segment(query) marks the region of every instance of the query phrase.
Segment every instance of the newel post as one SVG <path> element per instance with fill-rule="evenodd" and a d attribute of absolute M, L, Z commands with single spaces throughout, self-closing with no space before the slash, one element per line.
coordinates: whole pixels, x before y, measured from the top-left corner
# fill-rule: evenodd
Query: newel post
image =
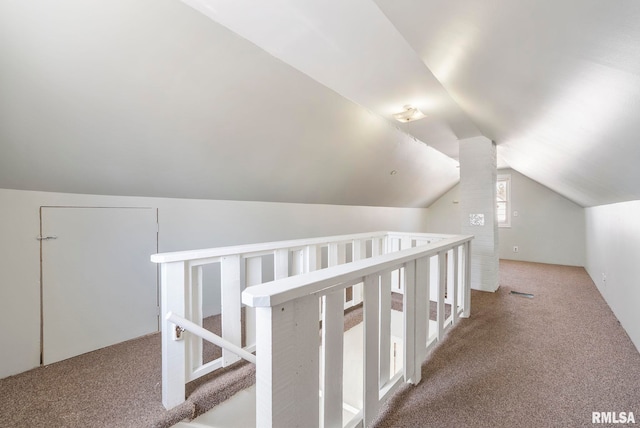
<path fill-rule="evenodd" d="M 176 329 L 176 325 L 166 319 L 166 315 L 170 312 L 183 317 L 185 316 L 185 300 L 188 276 L 186 270 L 186 264 L 183 260 L 178 262 L 162 263 L 161 268 L 161 299 L 162 379 L 162 401 L 165 408 L 170 409 L 185 401 L 186 365 L 186 347 L 182 332 Z"/>
<path fill-rule="evenodd" d="M 319 425 L 319 338 L 318 331 L 319 307 L 317 297 L 308 296 L 271 307 L 256 307 L 257 340 L 256 345 L 257 362 L 256 367 L 256 422 L 258 427 L 314 427 Z"/>

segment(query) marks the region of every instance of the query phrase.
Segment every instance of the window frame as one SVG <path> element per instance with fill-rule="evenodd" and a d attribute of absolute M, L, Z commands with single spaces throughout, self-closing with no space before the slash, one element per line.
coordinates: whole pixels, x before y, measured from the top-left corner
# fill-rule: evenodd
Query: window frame
<path fill-rule="evenodd" d="M 511 228 L 511 174 L 498 174 L 496 182 L 496 220 L 498 224 L 498 227 L 505 228 Z M 503 202 L 498 200 L 498 194 L 497 190 L 500 182 L 506 183 L 506 200 Z M 505 203 L 506 217 L 504 222 L 500 222 L 498 216 L 498 203 Z"/>

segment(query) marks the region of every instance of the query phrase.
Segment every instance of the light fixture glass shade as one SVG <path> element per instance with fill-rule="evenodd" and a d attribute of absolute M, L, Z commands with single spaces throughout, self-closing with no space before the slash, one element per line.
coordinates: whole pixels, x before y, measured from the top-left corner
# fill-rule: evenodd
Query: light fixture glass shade
<path fill-rule="evenodd" d="M 405 123 L 408 122 L 420 119 L 426 116 L 419 110 L 417 108 L 410 105 L 405 105 L 403 111 L 399 113 L 393 114 L 393 116 L 397 121 Z"/>

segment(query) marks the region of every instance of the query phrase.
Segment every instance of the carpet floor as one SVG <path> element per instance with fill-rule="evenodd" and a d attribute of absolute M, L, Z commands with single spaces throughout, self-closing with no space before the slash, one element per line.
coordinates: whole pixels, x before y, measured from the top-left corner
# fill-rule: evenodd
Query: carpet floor
<path fill-rule="evenodd" d="M 418 386 L 405 385 L 384 407 L 376 427 L 577 427 L 592 426 L 592 412 L 634 412 L 636 423 L 640 425 L 640 354 L 624 331 L 583 268 L 508 261 L 500 261 L 500 289 L 495 293 L 472 292 L 471 318 L 461 320 L 450 332 L 441 345 L 432 352 L 422 367 L 422 381 Z M 515 295 L 511 291 L 532 293 L 533 299 Z"/>
<path fill-rule="evenodd" d="M 638 425 L 640 416 L 640 355 L 582 268 L 501 261 L 501 287 L 497 293 L 472 292 L 472 318 L 462 320 L 430 355 L 422 368 L 423 381 L 417 386 L 404 386 L 383 408 L 377 427 L 548 427 L 591 426 L 591 411 L 634 412 Z M 161 404 L 161 373 L 160 335 L 154 334 L 0 380 L 0 427 L 12 428 L 65 427 L 164 427 L 200 413 L 226 397 L 254 383 L 254 365 L 242 363 L 230 370 L 220 371 L 186 386 L 190 401 L 169 412 Z M 345 315 L 345 329 L 360 321 L 361 314 L 356 310 Z M 205 346 L 205 361 L 216 358 L 220 351 L 215 346 Z M 218 319 L 210 318 L 205 326 L 213 331 L 219 331 Z M 535 294 L 531 299 L 510 294 L 511 290 Z M 399 302 L 394 298 L 394 308 L 398 309 Z"/>

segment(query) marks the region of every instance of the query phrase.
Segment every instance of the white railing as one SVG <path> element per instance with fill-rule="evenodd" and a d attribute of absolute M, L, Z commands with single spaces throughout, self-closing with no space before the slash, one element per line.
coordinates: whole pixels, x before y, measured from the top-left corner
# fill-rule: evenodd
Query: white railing
<path fill-rule="evenodd" d="M 258 336 L 256 373 L 257 425 L 261 427 L 308 426 L 340 427 L 345 426 L 371 426 L 381 405 L 403 381 L 417 384 L 421 379 L 421 366 L 428 350 L 460 316 L 468 316 L 470 299 L 470 236 L 456 236 L 425 245 L 312 273 L 296 278 L 289 278 L 248 288 L 243 293 L 243 302 L 256 309 L 257 331 Z M 364 333 L 362 410 L 348 421 L 343 421 L 343 317 L 342 298 L 345 288 L 363 282 L 363 315 Z M 402 273 L 403 303 L 403 367 L 400 373 L 390 373 L 389 364 L 392 275 L 393 271 Z M 437 326 L 434 333 L 430 333 L 429 311 L 430 289 L 434 279 L 437 292 Z M 317 318 L 320 300 L 323 307 L 321 352 Z M 445 295 L 451 300 L 451 316 L 445 320 Z M 437 275 L 431 274 L 432 260 L 436 260 Z"/>
<path fill-rule="evenodd" d="M 461 314 L 468 314 L 469 300 L 468 262 L 470 237 L 451 238 L 447 235 L 383 232 L 370 233 L 317 238 L 158 254 L 151 257 L 152 261 L 161 264 L 162 358 L 162 391 L 164 407 L 171 408 L 185 401 L 185 383 L 242 359 L 253 360 L 251 352 L 256 351 L 259 383 L 264 383 L 265 367 L 272 365 L 276 353 L 300 354 L 300 347 L 307 346 L 304 339 L 294 348 L 273 348 L 274 354 L 269 356 L 273 342 L 265 349 L 267 337 L 273 339 L 274 333 L 270 327 L 267 334 L 262 320 L 256 323 L 256 316 L 264 317 L 265 311 L 271 313 L 274 299 L 282 298 L 281 287 L 286 287 L 286 296 L 306 296 L 312 288 L 316 306 L 309 313 L 314 315 L 317 338 L 318 319 L 322 319 L 325 353 L 333 348 L 338 328 L 342 331 L 343 309 L 365 301 L 365 322 L 371 322 L 371 304 L 366 303 L 367 284 L 371 282 L 371 272 L 382 272 L 381 286 L 390 292 L 381 294 L 378 300 L 378 318 L 384 326 L 390 315 L 391 291 L 404 293 L 405 316 L 415 317 L 413 306 L 415 294 L 423 293 L 438 302 L 437 328 L 429 343 L 433 344 Z M 202 328 L 203 266 L 219 263 L 220 271 L 215 281 L 220 290 L 222 327 L 221 337 Z M 202 357 L 203 338 L 222 347 L 222 357 L 205 364 Z M 421 285 L 428 276 L 425 286 L 415 287 L 415 271 L 405 263 L 414 264 L 419 257 Z M 380 378 L 389 390 L 389 370 L 382 368 Z M 276 303 L 299 306 L 301 297 L 296 297 Z M 244 289 L 245 330 L 241 328 L 242 305 L 241 293 Z M 328 360 L 323 373 L 333 373 L 334 360 Z M 328 292 L 317 290 L 318 273 Z M 451 315 L 445 320 L 445 303 L 452 305 Z M 434 287 L 429 291 L 428 283 L 436 281 L 444 288 Z M 378 357 L 382 364 L 389 359 L 383 351 Z M 388 340 L 382 334 L 379 343 L 388 347 Z M 332 425 L 332 412 L 327 420 L 325 411 L 325 426 Z M 268 395 L 259 395 L 258 407 L 266 400 Z M 324 395 L 328 400 L 337 402 L 336 395 Z M 366 269 L 367 275 L 360 275 L 361 269 Z M 270 418 L 279 426 L 279 418 Z M 323 303 L 323 310 L 318 308 L 320 299 Z M 428 306 L 426 297 L 423 306 Z M 260 338 L 256 347 L 256 337 Z"/>

